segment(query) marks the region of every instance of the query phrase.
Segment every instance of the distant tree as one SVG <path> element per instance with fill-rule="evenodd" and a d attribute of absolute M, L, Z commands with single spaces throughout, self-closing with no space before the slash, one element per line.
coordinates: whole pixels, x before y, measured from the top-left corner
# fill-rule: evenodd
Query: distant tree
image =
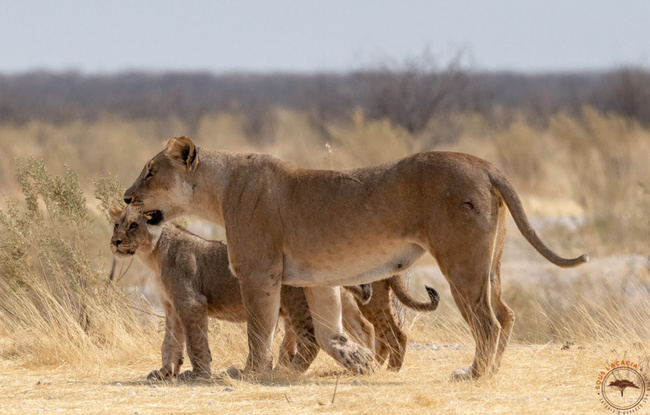
<path fill-rule="evenodd" d="M 461 98 L 470 83 L 470 79 L 461 67 L 461 53 L 451 60 L 444 69 L 440 69 L 429 51 L 425 51 L 420 57 L 409 59 L 401 64 L 382 64 L 378 68 L 369 70 L 365 73 L 369 86 L 369 92 L 368 112 L 371 117 L 382 118 L 387 118 L 412 133 L 420 132 L 425 128 L 432 115 L 436 113 L 458 109 L 462 104 Z"/>
<path fill-rule="evenodd" d="M 611 110 L 617 113 L 628 117 L 637 119 L 645 123 L 650 122 L 650 73 L 644 70 L 637 68 L 622 68 L 612 73 L 609 77 L 609 82 L 606 83 L 607 88 L 606 109 Z"/>

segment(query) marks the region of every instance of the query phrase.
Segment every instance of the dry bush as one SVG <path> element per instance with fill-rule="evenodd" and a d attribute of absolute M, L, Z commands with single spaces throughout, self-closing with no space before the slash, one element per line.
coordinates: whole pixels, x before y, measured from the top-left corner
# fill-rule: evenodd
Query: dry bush
<path fill-rule="evenodd" d="M 17 354 L 34 364 L 76 363 L 107 358 L 129 360 L 129 351 L 141 344 L 143 339 L 144 328 L 132 310 L 132 301 L 120 290 L 108 283 L 106 270 L 98 265 L 99 258 L 93 255 L 92 242 L 93 226 L 77 176 L 69 169 L 63 177 L 50 176 L 43 163 L 28 157 L 18 165 L 18 180 L 24 196 L 24 203 L 9 201 L 5 209 L 0 211 L 0 272 L 3 276 L 0 282 L 0 336 L 4 339 L 0 354 L 3 358 Z"/>

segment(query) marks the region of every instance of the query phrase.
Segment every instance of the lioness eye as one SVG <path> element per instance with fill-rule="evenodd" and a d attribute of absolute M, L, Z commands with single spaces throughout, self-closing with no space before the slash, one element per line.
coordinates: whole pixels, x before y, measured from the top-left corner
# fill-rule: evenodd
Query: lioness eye
<path fill-rule="evenodd" d="M 149 178 L 153 177 L 153 174 L 151 170 L 147 171 L 147 175 L 146 173 L 145 179 L 149 179 Z"/>
<path fill-rule="evenodd" d="M 119 225 L 118 223 L 115 223 L 114 228 L 117 229 Z"/>
<path fill-rule="evenodd" d="M 131 229 L 132 230 L 137 228 L 138 226 L 138 224 L 134 222 L 130 224 L 129 229 Z"/>

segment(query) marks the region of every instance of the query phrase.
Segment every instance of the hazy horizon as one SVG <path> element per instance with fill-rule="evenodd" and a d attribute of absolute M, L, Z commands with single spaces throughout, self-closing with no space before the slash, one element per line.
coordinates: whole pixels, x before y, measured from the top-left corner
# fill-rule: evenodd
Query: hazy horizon
<path fill-rule="evenodd" d="M 461 0 L 456 2 L 428 1 L 331 1 L 326 3 L 241 1 L 235 2 L 190 1 L 180 4 L 167 0 L 157 1 L 94 3 L 67 0 L 49 3 L 27 0 L 5 3 L 0 18 L 0 73 L 11 74 L 43 70 L 58 72 L 75 71 L 88 74 L 136 71 L 158 72 L 181 71 L 219 73 L 243 72 L 250 73 L 286 72 L 291 73 L 346 72 L 392 61 L 399 62 L 420 56 L 427 49 L 442 67 L 460 52 L 465 69 L 485 72 L 505 71 L 531 73 L 600 71 L 623 66 L 650 67 L 650 26 L 644 21 L 650 13 L 650 2 L 636 0 L 620 1 L 555 0 L 539 2 Z"/>

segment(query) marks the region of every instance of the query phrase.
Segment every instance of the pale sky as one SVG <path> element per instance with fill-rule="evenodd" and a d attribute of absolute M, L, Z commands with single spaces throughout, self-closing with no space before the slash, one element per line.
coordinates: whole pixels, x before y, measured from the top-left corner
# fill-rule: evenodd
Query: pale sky
<path fill-rule="evenodd" d="M 465 66 L 477 70 L 508 70 L 533 72 L 605 69 L 625 65 L 650 68 L 650 0 L 449 0 L 414 1 L 356 0 L 294 1 L 120 0 L 50 0 L 0 0 L 0 73 L 14 73 L 38 69 L 77 70 L 87 73 L 107 73 L 128 70 L 178 70 L 224 72 L 240 70 L 258 72 L 281 71 L 299 72 L 355 70 L 391 60 L 399 62 L 422 54 L 426 49 L 443 64 L 463 49 Z"/>

